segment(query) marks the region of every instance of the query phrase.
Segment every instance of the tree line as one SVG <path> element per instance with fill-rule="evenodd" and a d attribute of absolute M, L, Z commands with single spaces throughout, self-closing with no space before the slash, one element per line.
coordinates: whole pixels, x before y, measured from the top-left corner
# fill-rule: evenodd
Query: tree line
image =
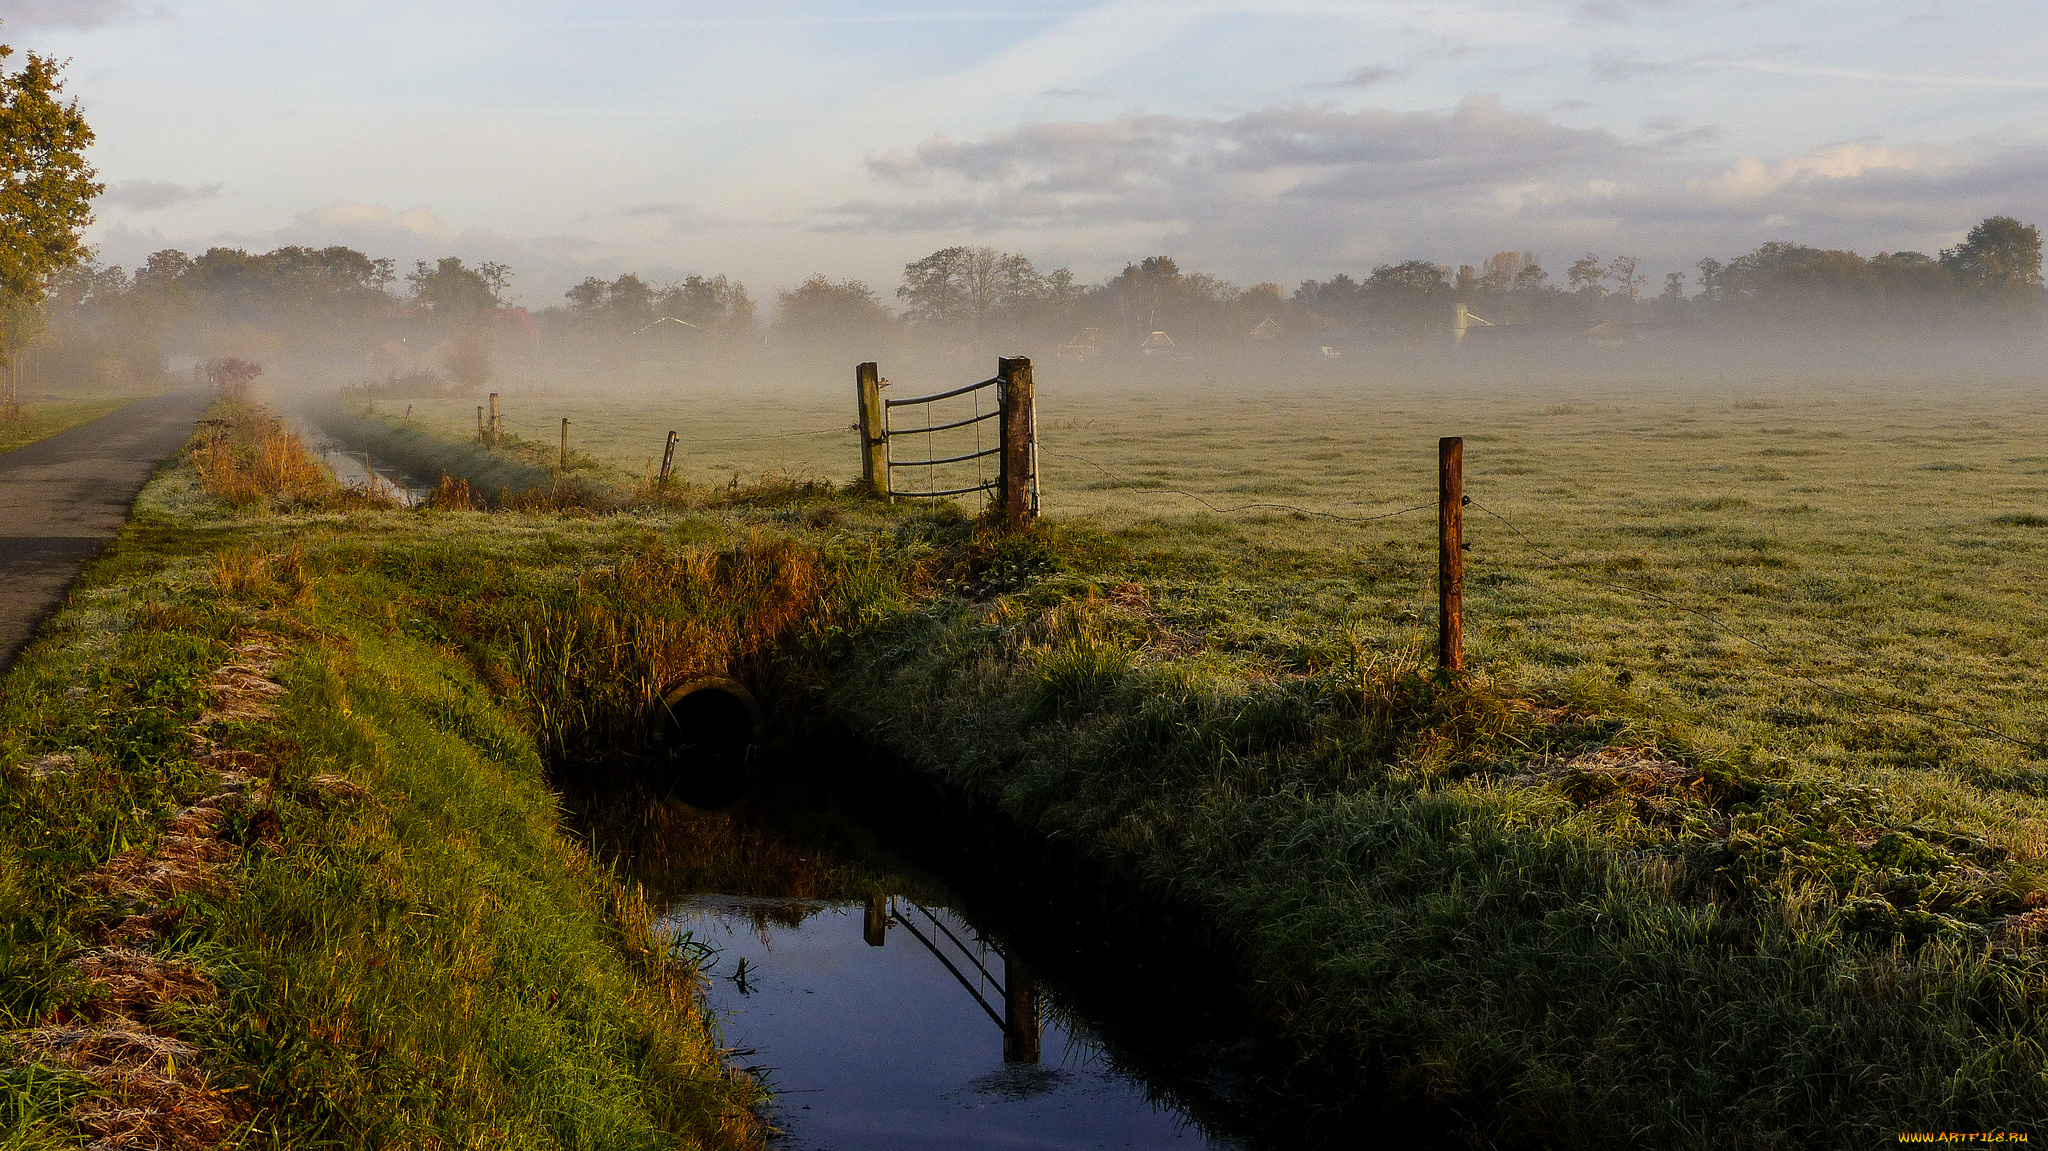
<path fill-rule="evenodd" d="M 1880 323 L 1892 328 L 2040 319 L 2043 300 L 2039 230 L 2001 215 L 1978 223 L 1958 246 L 1934 256 L 1908 251 L 1863 255 L 1775 240 L 1729 260 L 1702 258 L 1690 274 L 1669 272 L 1654 293 L 1636 257 L 1586 254 L 1567 264 L 1560 284 L 1530 252 L 1500 252 L 1472 266 L 1408 260 L 1301 282 L 1290 292 L 1271 282 L 1244 288 L 1161 255 L 1145 257 L 1095 285 L 1081 284 L 1066 267 L 1042 272 L 1025 256 L 984 246 L 948 246 L 905 265 L 892 303 L 864 281 L 816 275 L 778 293 L 766 322 L 743 283 L 720 274 L 657 283 L 634 273 L 584 279 L 537 313 L 507 302 L 514 272 L 503 264 L 444 257 L 400 273 L 395 262 L 342 247 L 284 247 L 260 255 L 218 246 L 197 256 L 159 250 L 132 273 L 78 258 L 45 274 L 32 324 L 57 355 L 95 362 L 101 374 L 144 376 L 167 349 L 203 352 L 208 343 L 262 338 L 309 352 L 359 352 L 367 346 L 435 351 L 451 377 L 472 383 L 487 374 L 491 349 L 510 337 L 638 340 L 653 348 L 706 340 L 738 345 L 772 342 L 868 347 L 912 337 L 950 348 L 997 341 L 1084 356 L 1140 346 L 1156 331 L 1182 350 L 1271 338 L 1276 342 L 1436 336 L 1448 327 L 1456 303 L 1489 324 L 1578 327 L 1604 322 L 1778 328 Z"/>
<path fill-rule="evenodd" d="M 996 341 L 1081 355 L 1141 346 L 1191 348 L 1250 340 L 1288 342 L 1431 336 L 1445 331 L 1456 305 L 1494 327 L 1677 323 L 1802 330 L 1869 323 L 1895 329 L 1976 323 L 2021 329 L 2040 320 L 2043 300 L 2040 231 L 2007 215 L 1984 218 L 1953 250 L 1864 255 L 1777 240 L 1730 259 L 1703 258 L 1689 274 L 1670 271 L 1654 292 L 1638 257 L 1587 253 L 1566 264 L 1560 282 L 1529 252 L 1500 252 L 1472 266 L 1408 259 L 1284 288 L 1271 282 L 1242 287 L 1156 254 L 1096 284 L 1082 284 L 1066 267 L 1042 271 L 1026 256 L 985 246 L 949 245 L 905 265 L 891 302 L 864 281 L 815 275 L 779 293 L 767 323 L 743 284 L 722 274 L 655 283 L 635 273 L 585 279 L 538 312 L 509 304 L 510 267 L 447 256 L 401 272 L 395 261 L 340 247 L 286 246 L 262 254 L 218 246 L 195 256 L 169 249 L 152 254 L 133 273 L 95 263 L 80 237 L 103 186 L 83 155 L 94 137 L 75 101 L 64 103 L 58 63 L 29 52 L 18 67 L 0 71 L 0 354 L 15 365 L 32 340 L 45 358 L 106 379 L 154 375 L 168 349 L 205 353 L 213 344 L 270 344 L 311 353 L 373 350 L 398 365 L 432 354 L 459 383 L 488 376 L 490 356 L 508 339 L 603 338 L 674 348 L 677 340 L 873 346 L 910 337 L 957 348 Z M 0 63 L 16 53 L 0 44 Z"/>

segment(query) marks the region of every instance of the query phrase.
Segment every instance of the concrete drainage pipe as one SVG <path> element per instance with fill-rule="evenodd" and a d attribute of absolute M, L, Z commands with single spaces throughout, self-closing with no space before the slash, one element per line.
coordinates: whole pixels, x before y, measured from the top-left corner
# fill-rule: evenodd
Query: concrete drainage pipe
<path fill-rule="evenodd" d="M 704 677 L 680 683 L 666 691 L 657 716 L 663 778 L 656 782 L 672 796 L 699 808 L 726 807 L 744 796 L 751 784 L 751 762 L 760 731 L 760 709 L 744 686 L 724 677 Z"/>

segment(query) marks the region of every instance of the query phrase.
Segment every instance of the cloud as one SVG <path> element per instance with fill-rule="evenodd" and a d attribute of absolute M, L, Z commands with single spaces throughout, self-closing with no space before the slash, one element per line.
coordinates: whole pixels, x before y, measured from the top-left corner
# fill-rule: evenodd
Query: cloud
<path fill-rule="evenodd" d="M 1841 182 L 1888 170 L 1896 172 L 1935 172 L 1958 163 L 1959 157 L 1934 150 L 1900 148 L 1867 141 L 1849 141 L 1830 145 L 1801 155 L 1768 161 L 1754 157 L 1741 157 L 1717 176 L 1691 184 L 1716 203 L 1735 203 L 1765 197 L 1790 187 L 1811 188 L 1823 182 Z"/>
<path fill-rule="evenodd" d="M 344 245 L 368 251 L 396 248 L 408 252 L 419 249 L 422 241 L 444 242 L 450 238 L 450 228 L 425 205 L 396 212 L 385 206 L 338 200 L 298 214 L 292 223 L 277 231 L 279 241 L 288 244 Z"/>
<path fill-rule="evenodd" d="M 1661 10 L 1676 7 L 1683 0 L 1580 0 L 1576 5 L 1577 14 L 1585 19 L 1610 23 L 1628 23 L 1636 13 L 1645 10 Z"/>
<path fill-rule="evenodd" d="M 1666 74 L 1696 66 L 1696 62 L 1649 62 L 1636 59 L 1633 55 L 1614 48 L 1604 48 L 1594 52 L 1587 60 L 1588 71 L 1594 79 L 1607 82 L 1623 82 L 1646 76 Z"/>
<path fill-rule="evenodd" d="M 868 161 L 871 174 L 886 182 L 908 187 L 928 186 L 941 179 L 1075 201 L 1096 197 L 1169 198 L 1177 194 L 1244 193 L 1353 199 L 1393 193 L 1441 194 L 1626 156 L 1633 148 L 1603 130 L 1562 128 L 1539 115 L 1507 110 L 1496 96 L 1473 94 L 1445 112 L 1346 111 L 1332 106 L 1276 106 L 1227 120 L 1133 113 L 1103 121 L 1043 122 L 991 133 L 979 142 L 956 142 L 938 134 L 909 151 L 895 150 Z"/>
<path fill-rule="evenodd" d="M 923 235 L 945 244 L 970 234 L 1027 246 L 1082 235 L 1184 255 L 1202 265 L 1266 279 L 1275 264 L 1360 268 L 1376 261 L 1502 250 L 1623 250 L 1686 267 L 1705 253 L 1725 258 L 1777 238 L 1864 251 L 1948 246 L 1982 216 L 2003 213 L 2037 220 L 2048 213 L 2048 142 L 1980 140 L 1943 146 L 1856 139 L 1796 153 L 1708 157 L 1700 148 L 1721 138 L 1720 128 L 1647 117 L 1635 137 L 1562 125 L 1546 114 L 1510 108 L 1494 95 L 1470 94 L 1452 108 L 1431 111 L 1347 110 L 1331 105 L 1283 105 L 1226 118 L 1147 114 L 1030 123 L 963 140 L 940 135 L 869 159 L 877 194 L 849 199 L 822 213 L 815 231 Z"/>
<path fill-rule="evenodd" d="M 22 30 L 38 28 L 88 30 L 106 24 L 168 18 L 168 13 L 158 6 L 146 12 L 133 0 L 0 0 L 0 27 Z"/>
<path fill-rule="evenodd" d="M 732 221 L 722 217 L 705 213 L 692 204 L 665 202 L 658 202 L 627 207 L 619 210 L 618 215 L 629 218 L 654 218 L 667 220 L 673 233 L 697 233 L 721 230 L 732 225 Z"/>
<path fill-rule="evenodd" d="M 1316 86 L 1329 87 L 1366 88 L 1405 74 L 1406 70 L 1382 64 L 1369 64 L 1356 69 L 1339 80 Z"/>
<path fill-rule="evenodd" d="M 126 180 L 110 186 L 97 200 L 98 205 L 124 209 L 134 212 L 150 212 L 190 201 L 218 198 L 222 184 L 212 183 L 189 188 L 175 183 L 146 180 Z"/>

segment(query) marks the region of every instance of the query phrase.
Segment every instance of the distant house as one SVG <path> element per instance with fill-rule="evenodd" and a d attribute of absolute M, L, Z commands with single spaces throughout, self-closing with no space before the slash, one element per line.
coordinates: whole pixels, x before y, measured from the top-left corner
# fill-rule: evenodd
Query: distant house
<path fill-rule="evenodd" d="M 1275 319 L 1270 316 L 1266 318 L 1249 333 L 1249 338 L 1253 340 L 1266 341 L 1274 340 L 1283 334 L 1282 329 Z"/>
<path fill-rule="evenodd" d="M 1056 348 L 1055 356 L 1084 362 L 1097 354 L 1100 340 L 1100 329 L 1091 327 L 1084 329 Z"/>
<path fill-rule="evenodd" d="M 1140 345 L 1141 354 L 1148 356 L 1172 355 L 1176 345 L 1167 332 L 1155 330 L 1150 333 Z"/>
<path fill-rule="evenodd" d="M 1615 347 L 1624 346 L 1627 342 L 1611 320 L 1603 320 L 1584 330 L 1580 335 L 1597 347 Z"/>

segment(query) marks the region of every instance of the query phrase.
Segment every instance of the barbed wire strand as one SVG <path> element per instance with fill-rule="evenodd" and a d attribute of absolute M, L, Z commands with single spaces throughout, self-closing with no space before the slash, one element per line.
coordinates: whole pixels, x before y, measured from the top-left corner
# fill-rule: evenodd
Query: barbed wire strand
<path fill-rule="evenodd" d="M 1534 541 L 1507 517 L 1468 495 L 1470 503 L 1505 526 L 1529 548 L 1564 570 L 1566 575 L 1592 585 L 1622 592 L 1701 619 L 1718 631 L 1750 645 L 1775 660 L 1786 659 L 1773 646 L 1708 612 L 1652 591 L 1571 571 L 1572 564 Z M 1831 696 L 1864 706 L 1970 729 L 1986 737 L 2037 752 L 2048 751 L 2048 746 L 2009 735 L 1990 725 L 1935 711 L 1887 702 L 1835 687 L 1797 669 L 1766 667 L 1774 674 L 1801 682 Z"/>
<path fill-rule="evenodd" d="M 1390 518 L 1434 507 L 1434 502 L 1420 504 L 1372 516 L 1355 517 L 1279 503 L 1256 503 L 1227 507 L 1217 505 L 1197 494 L 1180 489 L 1165 487 L 1146 487 L 1119 475 L 1101 464 L 1076 454 L 1056 451 L 1045 448 L 1041 441 L 1039 447 L 1042 454 L 1062 458 L 1073 459 L 1093 467 L 1119 484 L 1128 486 L 1135 491 L 1174 494 L 1188 498 L 1219 514 L 1227 514 L 1258 509 L 1272 509 L 1289 511 L 1304 515 L 1320 517 L 1348 523 L 1366 523 Z"/>

